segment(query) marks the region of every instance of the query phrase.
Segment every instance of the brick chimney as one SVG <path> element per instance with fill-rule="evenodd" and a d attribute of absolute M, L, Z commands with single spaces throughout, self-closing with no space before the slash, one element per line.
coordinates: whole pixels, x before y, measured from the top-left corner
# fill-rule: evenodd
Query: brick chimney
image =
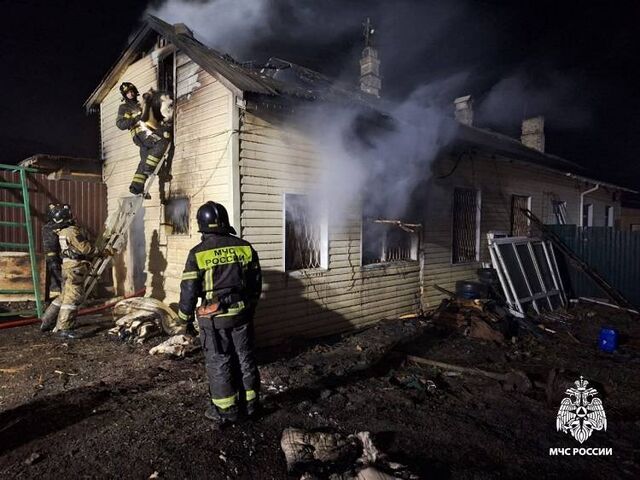
<path fill-rule="evenodd" d="M 455 110 L 454 112 L 456 120 L 461 123 L 467 125 L 473 125 L 473 101 L 471 95 L 466 95 L 466 96 L 455 98 L 454 103 Z"/>
<path fill-rule="evenodd" d="M 528 147 L 543 152 L 545 151 L 544 116 L 538 116 L 536 117 L 530 118 L 523 120 L 522 124 L 521 143 Z"/>
<path fill-rule="evenodd" d="M 377 49 L 373 47 L 373 36 L 375 31 L 368 17 L 366 21 L 363 25 L 364 29 L 365 44 L 360 61 L 360 87 L 363 92 L 378 97 L 380 96 L 381 82 L 379 70 L 380 62 Z"/>

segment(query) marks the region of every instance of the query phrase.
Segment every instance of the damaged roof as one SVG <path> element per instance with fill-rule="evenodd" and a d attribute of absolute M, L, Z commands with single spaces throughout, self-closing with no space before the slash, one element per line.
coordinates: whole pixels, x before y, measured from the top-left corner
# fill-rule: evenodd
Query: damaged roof
<path fill-rule="evenodd" d="M 268 65 L 260 70 L 248 67 L 238 62 L 228 55 L 206 46 L 195 38 L 186 28 L 177 28 L 152 15 L 147 15 L 145 23 L 136 33 L 125 50 L 84 104 L 85 108 L 89 111 L 100 104 L 109 91 L 115 86 L 128 66 L 136 60 L 149 35 L 154 32 L 163 37 L 188 56 L 203 69 L 240 97 L 243 98 L 245 93 L 270 96 L 285 95 L 310 100 L 336 98 L 365 103 L 371 103 L 362 92 L 337 83 L 317 72 L 281 59 L 270 59 Z M 294 74 L 287 76 L 287 70 Z"/>
<path fill-rule="evenodd" d="M 260 102 L 278 103 L 277 98 L 285 97 L 304 100 L 322 100 L 347 102 L 366 107 L 386 117 L 384 102 L 350 85 L 340 83 L 313 70 L 279 58 L 271 58 L 265 66 L 259 69 L 238 62 L 231 57 L 207 46 L 194 38 L 190 30 L 183 26 L 170 24 L 152 15 L 148 15 L 143 25 L 136 33 L 125 50 L 84 104 L 88 112 L 97 106 L 117 83 L 129 65 L 136 61 L 140 53 L 148 43 L 152 34 L 160 35 L 189 57 L 203 69 L 241 98 L 248 94 Z M 456 145 L 476 149 L 561 172 L 567 176 L 586 182 L 595 183 L 630 192 L 636 191 L 593 179 L 583 167 L 560 157 L 535 150 L 524 145 L 520 141 L 499 133 L 459 123 L 454 141 Z"/>

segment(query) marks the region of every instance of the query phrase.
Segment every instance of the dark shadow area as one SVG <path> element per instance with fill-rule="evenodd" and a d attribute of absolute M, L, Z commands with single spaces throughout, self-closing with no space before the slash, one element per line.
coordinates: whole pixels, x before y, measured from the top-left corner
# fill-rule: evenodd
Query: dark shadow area
<path fill-rule="evenodd" d="M 164 288 L 164 273 L 168 264 L 168 263 L 160 247 L 159 235 L 158 230 L 154 230 L 152 236 L 148 256 L 148 271 L 151 276 L 151 288 L 150 297 L 163 301 L 167 295 Z"/>
<path fill-rule="evenodd" d="M 306 286 L 301 278 L 288 273 L 276 270 L 262 269 L 263 289 L 268 286 L 258 304 L 254 322 L 258 331 L 256 341 L 260 344 L 259 332 L 277 323 L 277 328 L 284 332 L 284 338 L 278 346 L 261 348 L 259 359 L 263 362 L 293 357 L 310 344 L 319 342 L 328 343 L 339 341 L 339 335 L 328 335 L 319 340 L 317 334 L 305 335 L 305 332 L 297 331 L 287 335 L 291 328 L 296 328 L 297 325 L 310 322 L 309 317 L 314 317 L 309 328 L 331 325 L 333 330 L 342 332 L 353 329 L 354 325 L 342 315 L 328 308 L 330 301 L 325 304 L 305 298 L 305 292 L 311 292 L 315 295 L 324 293 L 328 297 L 334 296 L 327 291 L 332 288 L 324 279 L 320 282 L 321 277 L 315 277 L 311 274 L 305 278 Z"/>

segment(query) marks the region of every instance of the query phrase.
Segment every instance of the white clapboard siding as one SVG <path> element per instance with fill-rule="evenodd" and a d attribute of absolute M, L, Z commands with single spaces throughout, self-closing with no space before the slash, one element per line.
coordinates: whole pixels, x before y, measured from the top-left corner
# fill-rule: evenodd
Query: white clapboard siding
<path fill-rule="evenodd" d="M 233 141 L 231 129 L 231 92 L 182 53 L 176 55 L 176 89 L 180 95 L 176 100 L 174 151 L 171 181 L 163 185 L 167 196 L 190 197 L 190 235 L 173 235 L 164 224 L 164 210 L 160 203 L 160 192 L 157 182 L 150 192 L 153 199 L 145 201 L 144 209 L 139 212 L 132 228 L 128 249 L 115 263 L 114 274 L 119 292 L 130 291 L 146 284 L 148 294 L 169 303 L 177 302 L 179 298 L 179 283 L 188 251 L 199 241 L 195 217 L 198 206 L 208 200 L 215 200 L 228 205 L 231 200 L 231 166 L 229 145 Z M 139 151 L 132 141 L 129 133 L 118 130 L 115 126 L 116 114 L 121 101 L 117 83 L 101 104 L 101 126 L 103 157 L 105 161 L 103 173 L 108 190 L 108 206 L 110 214 L 116 207 L 118 198 L 126 193 L 139 159 Z M 150 54 L 130 66 L 120 80 L 134 83 L 141 93 L 157 86 L 156 69 Z"/>
<path fill-rule="evenodd" d="M 240 180 L 242 236 L 253 244 L 260 257 L 264 275 L 264 292 L 256 314 L 257 337 L 260 343 L 271 344 L 292 336 L 314 336 L 335 333 L 364 326 L 386 317 L 415 311 L 419 306 L 419 267 L 417 262 L 360 267 L 360 215 L 354 215 L 355 220 L 345 226 L 329 225 L 329 268 L 299 272 L 284 272 L 283 198 L 285 193 L 309 193 L 320 176 L 322 163 L 314 152 L 313 144 L 283 117 L 277 119 L 246 112 L 243 117 L 240 138 Z"/>
<path fill-rule="evenodd" d="M 532 212 L 545 223 L 556 223 L 552 208 L 552 200 L 564 201 L 567 205 L 567 224 L 580 224 L 580 193 L 593 186 L 571 179 L 562 173 L 524 164 L 477 156 L 472 163 L 462 163 L 456 170 L 455 174 L 445 180 L 432 179 L 429 184 L 433 193 L 425 213 L 423 241 L 424 269 L 422 277 L 423 293 L 422 297 L 423 307 L 429 309 L 437 307 L 444 295 L 432 286 L 436 284 L 453 291 L 457 280 L 476 280 L 476 269 L 484 262 L 490 262 L 486 237 L 487 232 L 494 230 L 509 232 L 511 227 L 511 195 L 530 196 Z M 454 186 L 481 189 L 480 262 L 458 265 L 451 264 L 452 250 L 452 200 Z M 607 204 L 614 207 L 615 215 L 619 215 L 619 202 L 613 200 L 611 191 L 603 189 L 586 196 L 585 202 L 594 204 L 594 225 L 604 225 L 604 209 Z"/>

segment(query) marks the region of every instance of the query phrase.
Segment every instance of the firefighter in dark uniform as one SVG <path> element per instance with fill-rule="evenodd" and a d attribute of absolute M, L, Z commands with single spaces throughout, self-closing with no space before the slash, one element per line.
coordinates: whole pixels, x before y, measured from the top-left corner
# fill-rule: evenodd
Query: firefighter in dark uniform
<path fill-rule="evenodd" d="M 60 250 L 58 237 L 53 228 L 55 224 L 53 220 L 53 213 L 58 206 L 52 203 L 48 205 L 47 216 L 47 222 L 42 227 L 42 240 L 46 263 L 46 287 L 45 298 L 49 299 L 54 298 L 61 293 L 62 277 L 62 260 L 60 256 Z"/>
<path fill-rule="evenodd" d="M 78 338 L 82 337 L 74 329 L 79 306 L 84 299 L 84 282 L 90 266 L 92 257 L 96 254 L 96 249 L 89 241 L 87 235 L 84 230 L 76 225 L 68 205 L 62 205 L 55 208 L 52 214 L 54 224 L 53 229 L 58 238 L 62 260 L 62 293 L 52 302 L 44 313 L 42 318 L 41 331 L 55 330 L 62 338 Z"/>
<path fill-rule="evenodd" d="M 235 236 L 236 232 L 230 224 L 226 209 L 220 204 L 210 201 L 198 208 L 197 217 L 199 230 L 202 234 L 201 242 L 189 252 L 182 278 L 179 311 L 180 318 L 189 324 L 193 322 L 197 301 L 200 297 L 202 301 L 196 312 L 209 382 L 211 404 L 205 413 L 206 417 L 222 425 L 237 421 L 241 406 L 245 406 L 248 416 L 257 415 L 259 403 L 258 392 L 260 381 L 254 354 L 253 316 L 262 288 L 261 271 L 257 254 L 250 243 Z"/>
<path fill-rule="evenodd" d="M 144 111 L 137 99 L 139 94 L 137 88 L 131 82 L 123 82 L 119 87 L 124 103 L 119 106 L 116 125 L 121 130 L 127 130 L 131 133 L 133 142 L 140 150 L 140 161 L 128 190 L 136 196 L 143 193 L 146 180 L 161 160 L 171 141 L 172 124 L 170 119 L 163 121 L 157 119 L 154 125 L 147 124 L 142 118 L 151 107 L 150 105 L 145 105 Z M 153 93 L 147 93 L 142 96 L 147 104 L 153 101 Z"/>

